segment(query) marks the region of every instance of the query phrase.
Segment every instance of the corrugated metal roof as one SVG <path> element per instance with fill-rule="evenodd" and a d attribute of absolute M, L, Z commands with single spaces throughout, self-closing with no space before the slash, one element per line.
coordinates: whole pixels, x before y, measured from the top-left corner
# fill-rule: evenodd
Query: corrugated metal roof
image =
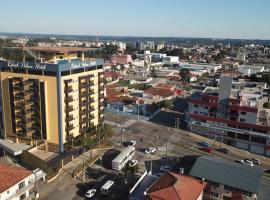
<path fill-rule="evenodd" d="M 199 178 L 204 178 L 205 180 L 214 182 L 229 186 L 235 188 L 246 191 L 258 194 L 260 188 L 262 175 L 263 175 L 263 170 L 256 167 L 252 167 L 231 161 L 226 160 L 214 157 L 206 156 L 200 156 L 196 161 L 190 172 L 190 175 Z"/>

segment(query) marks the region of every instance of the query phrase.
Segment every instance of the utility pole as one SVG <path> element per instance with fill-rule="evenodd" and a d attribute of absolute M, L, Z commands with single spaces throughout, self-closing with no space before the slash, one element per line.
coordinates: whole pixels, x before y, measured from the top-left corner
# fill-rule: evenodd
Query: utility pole
<path fill-rule="evenodd" d="M 168 154 L 168 139 L 166 139 L 166 158 Z"/>
<path fill-rule="evenodd" d="M 156 128 L 156 151 L 158 148 L 158 143 L 159 137 L 158 132 L 158 128 Z"/>
<path fill-rule="evenodd" d="M 123 133 L 125 130 L 123 127 L 121 130 L 121 149 L 123 146 Z"/>
<path fill-rule="evenodd" d="M 216 134 L 215 134 L 213 147 L 213 154 L 214 156 L 215 148 L 216 138 Z"/>
<path fill-rule="evenodd" d="M 220 149 L 222 146 L 223 136 L 221 136 L 220 141 Z"/>
<path fill-rule="evenodd" d="M 139 104 L 137 104 L 138 106 L 137 119 L 139 122 Z"/>

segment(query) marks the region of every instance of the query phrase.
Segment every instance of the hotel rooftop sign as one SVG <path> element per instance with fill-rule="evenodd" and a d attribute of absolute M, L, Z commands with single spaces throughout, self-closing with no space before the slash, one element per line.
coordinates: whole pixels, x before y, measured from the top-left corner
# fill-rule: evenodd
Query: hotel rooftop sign
<path fill-rule="evenodd" d="M 10 61 L 6 61 L 0 60 L 0 69 L 3 68 L 21 69 L 30 70 L 46 71 L 57 72 L 58 70 L 61 71 L 65 71 L 78 69 L 89 68 L 87 67 L 98 66 L 103 65 L 104 63 L 103 59 L 95 59 L 97 60 L 83 61 L 75 61 L 63 63 L 56 64 L 46 63 L 25 62 Z"/>

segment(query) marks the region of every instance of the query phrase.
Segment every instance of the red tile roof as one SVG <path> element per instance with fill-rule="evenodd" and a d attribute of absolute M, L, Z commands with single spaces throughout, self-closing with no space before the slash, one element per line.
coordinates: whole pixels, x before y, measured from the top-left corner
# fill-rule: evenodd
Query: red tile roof
<path fill-rule="evenodd" d="M 150 94 L 154 96 L 169 97 L 173 95 L 174 93 L 169 89 L 163 88 L 159 88 L 154 87 L 147 89 L 144 91 L 146 94 Z"/>
<path fill-rule="evenodd" d="M 159 178 L 158 181 L 153 184 L 148 190 L 148 196 L 152 200 L 197 200 L 200 195 L 206 186 L 206 183 L 198 180 L 192 177 L 175 173 L 171 172 L 168 172 Z"/>
<path fill-rule="evenodd" d="M 111 77 L 113 79 L 117 79 L 121 77 L 121 74 L 117 72 L 110 72 L 106 71 L 105 73 L 104 71 L 104 77 L 106 78 L 110 78 Z"/>
<path fill-rule="evenodd" d="M 7 165 L 1 164 L 0 165 L 0 192 L 1 194 L 4 190 L 5 191 L 19 182 L 28 176 L 32 174 L 32 172 L 28 170 L 21 168 Z"/>

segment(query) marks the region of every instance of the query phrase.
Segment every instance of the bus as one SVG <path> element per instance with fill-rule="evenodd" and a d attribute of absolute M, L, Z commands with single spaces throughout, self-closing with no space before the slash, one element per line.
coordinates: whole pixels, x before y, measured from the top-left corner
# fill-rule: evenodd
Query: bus
<path fill-rule="evenodd" d="M 135 147 L 133 146 L 129 146 L 122 150 L 122 151 L 112 162 L 112 169 L 119 171 L 124 167 L 125 167 L 126 163 L 130 160 L 131 160 L 135 152 Z"/>
<path fill-rule="evenodd" d="M 110 180 L 108 180 L 101 188 L 101 194 L 106 195 L 107 195 L 113 190 L 115 182 Z"/>

